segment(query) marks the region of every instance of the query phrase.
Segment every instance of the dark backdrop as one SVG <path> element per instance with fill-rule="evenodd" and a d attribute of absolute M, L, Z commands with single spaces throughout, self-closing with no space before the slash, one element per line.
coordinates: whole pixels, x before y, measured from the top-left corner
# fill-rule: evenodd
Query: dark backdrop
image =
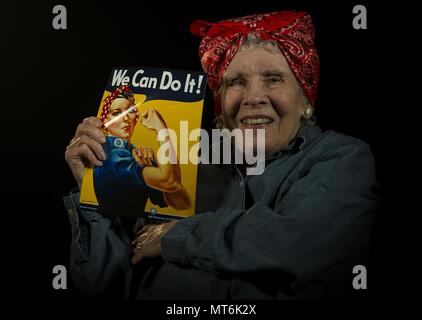
<path fill-rule="evenodd" d="M 396 180 L 391 148 L 401 143 L 392 132 L 401 120 L 394 112 L 393 88 L 390 84 L 392 77 L 389 66 L 393 47 L 386 41 L 386 8 L 371 1 L 284 1 L 256 0 L 177 2 L 166 3 L 159 1 L 120 1 L 95 2 L 81 1 L 34 2 L 23 1 L 0 4 L 2 41 L 1 52 L 2 134 L 3 192 L 3 250 L 7 263 L 3 264 L 10 295 L 39 297 L 79 298 L 73 287 L 66 291 L 54 291 L 51 285 L 53 266 L 58 264 L 69 265 L 69 244 L 71 235 L 62 199 L 75 184 L 64 160 L 64 151 L 78 123 L 85 117 L 96 114 L 102 93 L 112 66 L 137 66 L 200 70 L 198 54 L 199 39 L 187 32 L 193 18 L 214 21 L 247 14 L 288 9 L 305 10 L 311 13 L 316 26 L 316 41 L 321 61 L 321 77 L 316 112 L 319 125 L 324 129 L 333 129 L 360 138 L 370 144 L 376 157 L 378 174 L 384 196 L 383 208 L 377 214 L 374 232 L 374 249 L 372 263 L 368 269 L 369 297 L 380 297 L 387 295 L 391 284 L 385 282 L 399 252 L 390 236 L 395 214 L 401 211 L 392 200 L 397 195 L 392 191 Z M 364 4 L 368 10 L 368 30 L 354 30 L 352 26 L 352 7 L 357 4 Z M 66 5 L 68 18 L 68 30 L 54 30 L 52 26 L 52 7 L 57 4 Z M 209 91 L 203 125 L 209 126 L 212 116 Z"/>

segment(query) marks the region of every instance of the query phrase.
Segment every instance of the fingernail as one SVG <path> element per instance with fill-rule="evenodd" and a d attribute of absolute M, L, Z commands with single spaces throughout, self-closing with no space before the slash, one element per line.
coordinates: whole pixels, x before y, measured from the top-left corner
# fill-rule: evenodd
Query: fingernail
<path fill-rule="evenodd" d="M 96 161 L 96 166 L 103 166 L 103 163 L 100 161 Z"/>

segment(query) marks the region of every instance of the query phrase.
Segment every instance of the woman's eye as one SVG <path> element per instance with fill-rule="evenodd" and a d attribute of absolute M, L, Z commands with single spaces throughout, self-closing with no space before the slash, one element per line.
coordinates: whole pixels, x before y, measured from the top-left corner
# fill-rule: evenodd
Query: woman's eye
<path fill-rule="evenodd" d="M 245 80 L 243 79 L 237 78 L 239 79 L 234 79 L 230 82 L 230 86 L 241 86 L 245 84 Z"/>
<path fill-rule="evenodd" d="M 273 83 L 277 83 L 282 81 L 280 77 L 269 77 L 267 80 L 268 82 Z"/>
<path fill-rule="evenodd" d="M 121 112 L 115 112 L 111 114 L 113 115 L 111 116 L 115 117 L 121 114 L 119 113 Z"/>

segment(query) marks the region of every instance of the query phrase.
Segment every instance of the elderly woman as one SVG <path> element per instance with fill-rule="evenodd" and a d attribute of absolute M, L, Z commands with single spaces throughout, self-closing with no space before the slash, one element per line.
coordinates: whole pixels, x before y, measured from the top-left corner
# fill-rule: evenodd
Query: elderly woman
<path fill-rule="evenodd" d="M 105 217 L 97 217 L 97 222 L 105 227 L 86 233 L 84 239 L 73 239 L 72 271 L 75 282 L 87 297 L 110 293 L 118 282 L 121 291 L 112 291 L 117 295 L 145 299 L 279 299 L 336 297 L 346 290 L 350 291 L 353 265 L 363 263 L 361 254 L 367 245 L 377 201 L 374 160 L 369 147 L 363 141 L 331 131 L 323 133 L 314 123 L 313 117 L 319 73 L 319 60 L 314 44 L 314 28 L 309 14 L 301 12 L 277 12 L 255 15 L 213 23 L 195 21 L 190 30 L 201 37 L 200 52 L 202 65 L 209 78 L 209 84 L 215 96 L 215 112 L 219 126 L 232 130 L 265 129 L 266 169 L 261 175 L 246 176 L 244 166 L 229 164 L 199 166 L 196 215 L 179 221 L 158 225 L 149 225 L 138 231 L 132 242 L 132 256 L 128 250 L 129 236 L 121 233 L 118 224 L 111 226 Z M 94 118 L 86 121 L 90 129 L 76 131 L 76 137 L 98 132 L 99 124 Z M 75 198 L 67 197 L 67 203 L 77 209 Z M 92 244 L 90 252 L 82 249 L 81 242 Z M 99 246 L 106 236 L 112 247 Z M 82 228 L 73 222 L 74 229 Z M 252 143 L 257 144 L 255 135 Z M 83 264 L 92 261 L 96 264 Z"/>

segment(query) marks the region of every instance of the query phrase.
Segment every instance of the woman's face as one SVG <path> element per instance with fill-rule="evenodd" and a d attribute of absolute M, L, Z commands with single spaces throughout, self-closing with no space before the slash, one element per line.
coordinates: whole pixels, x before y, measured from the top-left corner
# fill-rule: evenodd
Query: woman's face
<path fill-rule="evenodd" d="M 132 102 L 123 98 L 116 98 L 113 102 L 107 115 L 107 122 L 115 119 L 108 127 L 109 134 L 129 141 L 133 133 L 136 123 L 136 113 L 137 109 L 135 108 L 128 112 L 125 112 L 133 105 Z"/>
<path fill-rule="evenodd" d="M 306 99 L 301 92 L 300 87 L 285 58 L 279 50 L 275 48 L 271 50 L 260 47 L 239 51 L 233 59 L 223 77 L 222 112 L 220 119 L 224 127 L 230 130 L 237 128 L 241 129 L 245 137 L 245 129 L 253 129 L 253 141 L 245 141 L 245 144 L 253 145 L 255 151 L 257 146 L 256 129 L 265 129 L 265 153 L 269 155 L 273 154 L 289 143 L 295 136 L 300 126 L 301 119 L 306 108 Z"/>

